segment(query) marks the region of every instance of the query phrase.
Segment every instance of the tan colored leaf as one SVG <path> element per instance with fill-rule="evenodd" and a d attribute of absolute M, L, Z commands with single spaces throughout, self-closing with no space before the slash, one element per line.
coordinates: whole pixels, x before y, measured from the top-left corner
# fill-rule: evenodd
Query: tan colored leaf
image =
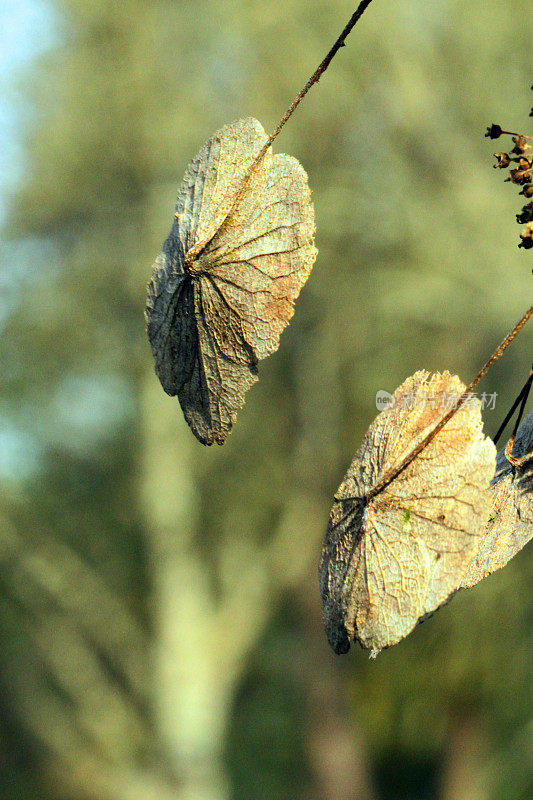
<path fill-rule="evenodd" d="M 513 468 L 506 458 L 504 448 L 497 454 L 496 473 L 488 492 L 490 496 L 490 509 L 489 518 L 483 529 L 478 551 L 461 583 L 462 588 L 469 588 L 502 567 L 533 538 L 533 412 L 531 412 L 520 427 L 513 445 L 513 456 L 524 460 L 521 466 Z"/>
<path fill-rule="evenodd" d="M 324 543 L 319 570 L 325 627 L 329 643 L 337 653 L 346 653 L 353 639 L 375 654 L 405 637 L 419 621 L 439 607 L 457 590 L 476 549 L 481 532 L 480 521 L 488 517 L 487 489 L 495 469 L 495 448 L 491 440 L 483 436 L 479 401 L 473 397 L 460 409 L 414 460 L 383 489 L 369 500 L 368 495 L 381 479 L 421 442 L 465 389 L 458 377 L 446 373 L 432 375 L 420 370 L 405 381 L 393 394 L 393 405 L 380 413 L 370 427 L 361 446 L 336 494 Z"/>
<path fill-rule="evenodd" d="M 223 444 L 244 401 L 246 391 L 257 379 L 257 362 L 278 349 L 280 334 L 292 316 L 294 302 L 309 275 L 317 252 L 313 244 L 314 214 L 305 172 L 297 160 L 285 154 L 273 155 L 270 147 L 242 190 L 251 165 L 268 138 L 258 120 L 247 118 L 221 128 L 206 142 L 186 170 L 176 205 L 176 216 L 169 236 L 155 263 L 146 308 L 147 330 L 155 360 L 155 369 L 166 393 L 178 396 L 184 415 L 195 435 L 203 444 Z"/>

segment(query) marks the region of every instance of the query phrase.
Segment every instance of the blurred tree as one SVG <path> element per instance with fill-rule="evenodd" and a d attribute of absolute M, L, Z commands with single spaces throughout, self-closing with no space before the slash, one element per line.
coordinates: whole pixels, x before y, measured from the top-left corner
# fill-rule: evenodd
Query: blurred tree
<path fill-rule="evenodd" d="M 472 799 L 525 800 L 531 796 L 528 747 L 531 604 L 527 591 L 531 562 L 526 551 L 492 579 L 469 591 L 372 664 L 357 652 L 342 661 L 330 654 L 321 627 L 315 566 L 333 492 L 372 417 L 376 390 L 392 389 L 417 368 L 450 369 L 467 379 L 523 311 L 531 290 L 527 254 L 517 251 L 512 218 L 516 203 L 494 175 L 483 129 L 493 118 L 519 128 L 529 109 L 530 49 L 525 0 L 455 3 L 377 2 L 276 143 L 299 158 L 309 173 L 317 215 L 319 257 L 277 354 L 266 362 L 224 449 L 202 449 L 156 380 L 143 327 L 144 285 L 169 226 L 180 174 L 201 143 L 221 124 L 252 113 L 270 130 L 354 9 L 350 0 L 214 3 L 56 0 L 59 45 L 22 79 L 32 111 L 27 138 L 28 169 L 4 227 L 12 307 L 3 332 L 0 401 L 5 437 L 25 458 L 4 478 L 0 551 L 0 686 L 8 713 L 0 733 L 14 797 L 49 796 L 105 800 L 303 797 L 353 800 L 453 800 L 459 774 L 473 786 Z M 487 411 L 487 431 L 492 434 L 530 366 L 531 335 L 527 331 L 482 387 L 498 393 L 497 416 Z"/>

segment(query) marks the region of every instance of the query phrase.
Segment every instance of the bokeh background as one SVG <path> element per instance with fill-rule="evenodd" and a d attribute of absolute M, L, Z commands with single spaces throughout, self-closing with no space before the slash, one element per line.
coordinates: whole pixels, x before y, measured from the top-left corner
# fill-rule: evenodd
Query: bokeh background
<path fill-rule="evenodd" d="M 391 390 L 417 369 L 452 370 L 468 381 L 531 302 L 531 255 L 517 248 L 520 197 L 491 167 L 493 150 L 507 147 L 483 138 L 490 122 L 531 132 L 531 10 L 529 0 L 376 0 L 274 146 L 298 157 L 308 172 L 316 210 L 318 258 L 278 352 L 260 365 L 260 376 L 224 448 L 202 448 L 186 426 L 176 400 L 165 396 L 155 376 L 142 318 L 146 287 L 153 260 L 170 228 L 177 189 L 189 160 L 214 129 L 241 116 L 255 115 L 269 131 L 336 38 L 355 7 L 353 0 L 190 0 L 17 0 L 0 2 L 4 43 L 0 69 L 2 271 L 0 281 L 0 795 L 3 800 L 304 800 L 528 800 L 533 796 L 532 595 L 533 560 L 527 547 L 501 572 L 466 591 L 373 663 L 357 646 L 344 658 L 332 655 L 323 634 L 316 572 L 320 548 L 334 491 L 375 413 L 376 391 Z M 485 413 L 486 431 L 493 435 L 529 372 L 533 337 L 527 329 L 479 387 L 497 395 L 496 409 Z"/>

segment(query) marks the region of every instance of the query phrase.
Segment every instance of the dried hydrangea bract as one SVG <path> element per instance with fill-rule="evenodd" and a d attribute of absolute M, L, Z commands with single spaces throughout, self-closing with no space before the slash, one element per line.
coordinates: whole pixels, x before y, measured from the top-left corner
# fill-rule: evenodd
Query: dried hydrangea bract
<path fill-rule="evenodd" d="M 495 472 L 495 446 L 483 434 L 479 401 L 473 397 L 459 409 L 416 458 L 372 498 L 367 498 L 373 488 L 421 442 L 465 389 L 458 377 L 446 373 L 432 375 L 420 370 L 405 381 L 394 393 L 390 406 L 379 414 L 371 426 L 336 494 L 324 543 L 319 571 L 325 627 L 329 643 L 336 653 L 346 653 L 353 639 L 372 651 L 372 655 L 400 641 L 426 616 L 443 604 L 457 589 L 476 550 L 488 509 L 487 489 Z"/>
<path fill-rule="evenodd" d="M 495 476 L 489 489 L 490 505 L 489 518 L 482 532 L 479 548 L 460 585 L 464 588 L 472 587 L 484 578 L 501 568 L 533 538 L 533 412 L 531 412 L 521 425 L 515 439 L 512 454 L 521 460 L 521 464 L 513 467 L 505 457 L 505 448 L 498 453 Z"/>
<path fill-rule="evenodd" d="M 251 167 L 268 139 L 260 123 L 249 117 L 222 128 L 208 140 L 188 166 L 177 199 L 174 224 L 153 269 L 146 307 L 147 330 L 155 361 L 156 372 L 166 393 L 178 396 L 185 417 L 196 437 L 204 444 L 223 443 L 232 426 L 249 387 L 257 380 L 257 363 L 278 349 L 280 335 L 292 316 L 294 302 L 309 275 L 317 252 L 313 244 L 314 214 L 305 171 L 296 159 L 284 154 L 273 155 L 270 147 L 250 174 Z"/>

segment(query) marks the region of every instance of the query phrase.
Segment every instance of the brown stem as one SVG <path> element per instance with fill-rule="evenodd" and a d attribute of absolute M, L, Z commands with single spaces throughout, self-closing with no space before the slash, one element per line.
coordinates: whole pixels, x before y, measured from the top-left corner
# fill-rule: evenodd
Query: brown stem
<path fill-rule="evenodd" d="M 256 162 L 260 161 L 295 110 L 312 86 L 317 83 L 340 48 L 344 46 L 347 37 L 372 1 L 373 0 L 361 0 L 356 10 L 332 47 L 326 56 L 316 70 L 296 97 L 279 122 L 273 133 L 270 136 L 257 157 Z"/>
<path fill-rule="evenodd" d="M 456 405 L 447 412 L 425 438 L 396 466 L 391 469 L 368 493 L 365 498 L 367 502 L 379 493 L 407 467 L 413 460 L 433 439 L 463 405 L 479 382 L 512 342 L 533 314 L 533 307 L 532 305 L 520 320 L 505 338 L 470 384 L 459 398 Z"/>
<path fill-rule="evenodd" d="M 520 392 L 499 428 L 493 439 L 494 444 L 496 445 L 507 424 L 512 417 L 517 407 L 522 404 L 519 414 L 518 421 L 515 426 L 512 436 L 514 438 L 525 407 L 525 403 L 527 400 L 533 380 L 533 367 L 532 365 L 528 379 L 522 388 Z"/>
<path fill-rule="evenodd" d="M 362 0 L 338 38 L 323 60 L 298 94 L 280 120 L 274 131 L 269 137 L 253 162 L 233 203 L 232 210 L 237 205 L 249 183 L 250 178 L 254 171 L 265 155 L 269 148 L 297 107 L 313 85 L 318 82 L 320 78 L 325 71 L 340 48 L 344 46 L 347 37 L 372 1 L 373 0 Z"/>
<path fill-rule="evenodd" d="M 533 137 L 527 135 L 509 131 L 501 130 L 501 135 L 508 135 L 520 137 L 524 138 L 524 139 L 532 141 Z"/>

